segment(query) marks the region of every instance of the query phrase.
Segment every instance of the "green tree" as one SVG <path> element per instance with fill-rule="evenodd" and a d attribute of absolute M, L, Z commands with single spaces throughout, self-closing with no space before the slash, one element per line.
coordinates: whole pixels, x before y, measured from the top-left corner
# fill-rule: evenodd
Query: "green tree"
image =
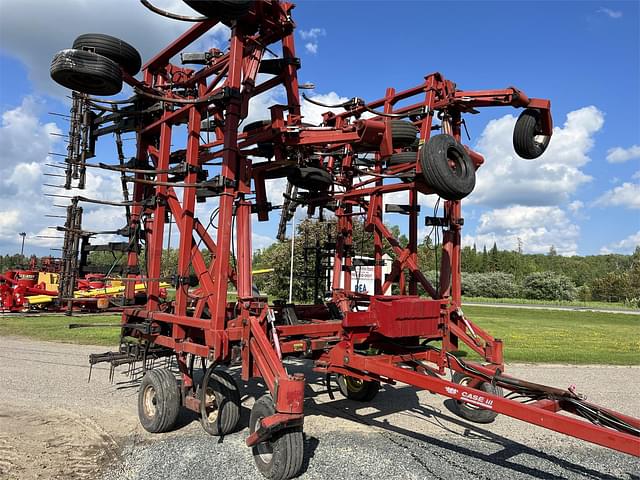
<path fill-rule="evenodd" d="M 537 272 L 529 275 L 524 279 L 522 291 L 525 298 L 543 300 L 558 300 L 571 301 L 576 298 L 576 290 L 575 286 L 567 276 L 553 272 Z"/>

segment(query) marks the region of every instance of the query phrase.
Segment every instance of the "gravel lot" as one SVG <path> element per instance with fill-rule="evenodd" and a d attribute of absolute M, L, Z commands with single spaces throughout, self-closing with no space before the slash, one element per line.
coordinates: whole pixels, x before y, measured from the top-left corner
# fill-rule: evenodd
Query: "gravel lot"
<path fill-rule="evenodd" d="M 137 388 L 117 373 L 114 385 L 109 384 L 107 368 L 94 368 L 92 382 L 88 384 L 87 354 L 105 350 L 101 347 L 74 346 L 19 339 L 5 339 L 0 358 L 0 479 L 8 480 L 101 478 L 105 480 L 141 479 L 259 479 L 249 449 L 244 446 L 250 407 L 263 390 L 255 382 L 243 386 L 242 430 L 222 439 L 207 436 L 191 413 L 182 413 L 177 430 L 163 435 L 150 435 L 138 425 L 136 409 Z M 502 416 L 490 425 L 473 425 L 450 413 L 448 400 L 405 386 L 386 386 L 371 404 L 363 405 L 340 398 L 330 401 L 317 377 L 300 364 L 291 364 L 291 371 L 304 371 L 310 381 L 305 409 L 305 466 L 300 479 L 351 478 L 420 479 L 489 479 L 502 478 L 639 479 L 640 463 L 639 459 L 588 444 Z M 595 367 L 510 365 L 507 372 L 534 381 L 564 387 L 574 383 L 590 400 L 640 417 L 640 367 Z"/>

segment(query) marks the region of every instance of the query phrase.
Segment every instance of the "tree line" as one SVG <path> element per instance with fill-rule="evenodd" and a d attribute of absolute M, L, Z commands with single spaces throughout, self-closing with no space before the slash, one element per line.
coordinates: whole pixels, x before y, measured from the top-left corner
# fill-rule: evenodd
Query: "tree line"
<path fill-rule="evenodd" d="M 529 254 L 522 252 L 522 245 L 516 250 L 500 250 L 495 242 L 492 247 L 479 249 L 475 245 L 462 248 L 463 295 L 478 297 L 503 298 L 527 298 L 545 300 L 568 300 L 622 302 L 634 306 L 640 306 L 640 245 L 631 255 L 615 254 L 583 256 L 560 256 L 552 246 L 547 254 Z M 297 225 L 294 250 L 293 298 L 299 301 L 318 301 L 327 292 L 331 253 L 339 234 L 335 221 L 306 220 Z M 253 253 L 253 270 L 273 269 L 271 272 L 254 275 L 254 282 L 261 292 L 276 298 L 288 298 L 291 258 L 291 240 L 277 242 Z M 432 283 L 437 284 L 439 280 L 440 243 L 434 235 L 425 238 L 418 248 L 418 258 L 420 266 Z M 353 256 L 372 257 L 374 252 L 373 235 L 365 231 L 362 222 L 354 221 L 352 245 L 349 252 Z M 177 272 L 178 249 L 164 249 L 160 274 L 168 280 Z M 103 266 L 106 270 L 125 261 L 125 257 L 118 257 L 106 252 L 92 252 L 89 258 L 90 264 Z M 0 273 L 12 268 L 29 265 L 29 258 L 18 255 L 0 255 Z M 403 246 L 409 242 L 397 226 L 389 226 L 392 232 Z M 391 254 L 390 246 L 384 241 L 384 252 Z M 203 251 L 206 262 L 210 259 L 209 251 Z M 140 263 L 144 272 L 144 251 Z"/>

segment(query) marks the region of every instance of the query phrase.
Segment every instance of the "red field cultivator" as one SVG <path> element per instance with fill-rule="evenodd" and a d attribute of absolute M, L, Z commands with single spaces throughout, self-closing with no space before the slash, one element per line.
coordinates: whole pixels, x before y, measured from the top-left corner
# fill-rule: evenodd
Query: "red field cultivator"
<path fill-rule="evenodd" d="M 591 404 L 574 392 L 522 381 L 504 374 L 503 344 L 465 317 L 461 303 L 461 200 L 474 189 L 476 172 L 485 159 L 460 142 L 464 114 L 476 114 L 480 108 L 500 106 L 522 108 L 513 136 L 514 149 L 522 158 L 533 159 L 544 153 L 552 133 L 550 101 L 531 97 L 514 87 L 496 90 L 461 90 L 439 73 L 428 74 L 418 86 L 400 91 L 390 88 L 374 102 L 355 97 L 338 105 L 322 105 L 312 98 L 305 100 L 328 108 L 320 125 L 310 125 L 302 116 L 291 4 L 277 1 L 186 1 L 204 17 L 187 18 L 163 11 L 144 0 L 145 6 L 168 17 L 194 21 L 194 26 L 142 66 L 141 80 L 136 79 L 141 60 L 133 47 L 106 35 L 84 35 L 54 58 L 51 70 L 53 79 L 73 90 L 75 111 L 83 113 L 74 126 L 80 148 L 65 166 L 81 180 L 87 166 L 119 172 L 124 187 L 134 185 L 130 200 L 110 203 L 128 209 L 128 276 L 145 275 L 148 296 L 146 305 L 124 309 L 121 351 L 92 357 L 91 361 L 142 361 L 148 353 L 177 358 L 180 380 L 167 370 L 150 369 L 143 378 L 139 395 L 139 416 L 144 427 L 153 433 L 172 429 L 181 406 L 197 412 L 207 433 L 220 436 L 235 430 L 240 412 L 239 389 L 224 367 L 240 363 L 243 381 L 260 376 L 270 392 L 256 401 L 251 414 L 247 444 L 253 448 L 257 468 L 269 479 L 287 479 L 299 473 L 303 458 L 304 376 L 289 374 L 282 359 L 293 356 L 307 359 L 325 376 L 328 390 L 336 379 L 341 392 L 352 400 L 367 401 L 375 396 L 381 382 L 400 382 L 456 399 L 460 415 L 470 421 L 488 423 L 499 413 L 633 455 L 640 455 L 640 421 Z M 266 179 L 287 178 L 287 212 L 292 203 L 336 217 L 338 234 L 333 253 L 333 283 L 328 302 L 318 305 L 270 304 L 252 289 L 252 215 L 265 222 L 276 207 L 267 202 Z M 439 196 L 443 202 L 442 216 L 426 217 L 425 224 L 443 232 L 439 286 L 431 284 L 418 266 L 419 194 Z M 353 219 L 359 219 L 375 241 L 373 295 L 354 292 Z M 138 154 L 128 162 L 88 164 L 97 136 L 116 131 L 135 131 Z M 168 212 L 180 233 L 175 301 L 160 297 L 161 262 Z M 227 51 L 182 52 L 221 21 L 231 29 Z M 270 107 L 270 119 L 244 124 L 253 97 L 280 87 L 285 92 L 283 102 Z M 383 211 L 408 215 L 407 245 L 401 243 L 383 221 Z M 118 94 L 124 82 L 134 90 L 131 99 L 112 102 L 92 96 Z M 383 194 L 408 191 L 408 205 L 383 203 Z M 382 277 L 384 244 L 394 252 L 391 274 Z M 215 210 L 207 226 L 196 217 L 196 205 Z M 479 355 L 482 362 L 463 359 L 459 352 L 461 342 Z M 199 357 L 206 368 L 202 377 L 194 375 L 194 363 Z M 183 66 L 170 63 L 181 51 Z M 228 296 L 230 285 L 237 287 L 237 298 Z M 133 305 L 133 287 L 125 292 Z M 138 266 L 144 246 L 145 266 Z M 74 197 L 76 204 L 90 199 Z M 177 147 L 185 133 L 184 148 Z"/>

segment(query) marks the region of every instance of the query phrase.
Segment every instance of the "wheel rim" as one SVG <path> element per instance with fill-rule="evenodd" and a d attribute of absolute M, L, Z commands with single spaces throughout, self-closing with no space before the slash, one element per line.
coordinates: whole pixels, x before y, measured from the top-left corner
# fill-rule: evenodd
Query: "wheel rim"
<path fill-rule="evenodd" d="M 535 144 L 543 151 L 545 150 L 547 145 L 548 145 L 550 136 L 546 135 L 539 134 L 535 135 L 534 135 L 533 139 L 534 143 Z"/>
<path fill-rule="evenodd" d="M 268 441 L 261 442 L 256 445 L 256 450 L 258 458 L 264 463 L 268 464 L 272 461 L 273 457 L 273 448 L 272 443 Z M 253 432 L 257 431 L 260 427 L 260 422 L 265 417 L 259 417 L 256 421 L 253 426 Z"/>
<path fill-rule="evenodd" d="M 537 118 L 535 128 L 533 139 L 534 144 L 540 149 L 541 153 L 545 151 L 551 136 L 542 134 L 542 126 L 540 118 Z"/>
<path fill-rule="evenodd" d="M 466 408 L 473 410 L 483 410 L 482 408 L 472 404 L 461 401 L 460 403 Z M 472 379 L 471 377 L 465 377 L 458 383 L 462 386 L 469 386 L 470 383 Z"/>
<path fill-rule="evenodd" d="M 465 169 L 464 165 L 462 161 L 462 157 L 458 151 L 453 148 L 447 149 L 447 163 L 449 167 L 453 174 L 457 177 L 461 177 L 465 174 Z"/>
<path fill-rule="evenodd" d="M 207 419 L 209 423 L 214 424 L 218 418 L 219 410 L 214 390 L 210 388 L 207 388 L 206 393 L 205 399 L 206 405 Z"/>
<path fill-rule="evenodd" d="M 151 418 L 156 416 L 157 412 L 157 398 L 155 389 L 152 386 L 148 385 L 145 389 L 143 393 L 143 409 L 145 416 Z"/>
<path fill-rule="evenodd" d="M 363 390 L 365 386 L 365 384 L 363 380 L 357 378 L 346 376 L 345 381 L 347 388 L 348 391 L 353 393 L 357 393 Z"/>

